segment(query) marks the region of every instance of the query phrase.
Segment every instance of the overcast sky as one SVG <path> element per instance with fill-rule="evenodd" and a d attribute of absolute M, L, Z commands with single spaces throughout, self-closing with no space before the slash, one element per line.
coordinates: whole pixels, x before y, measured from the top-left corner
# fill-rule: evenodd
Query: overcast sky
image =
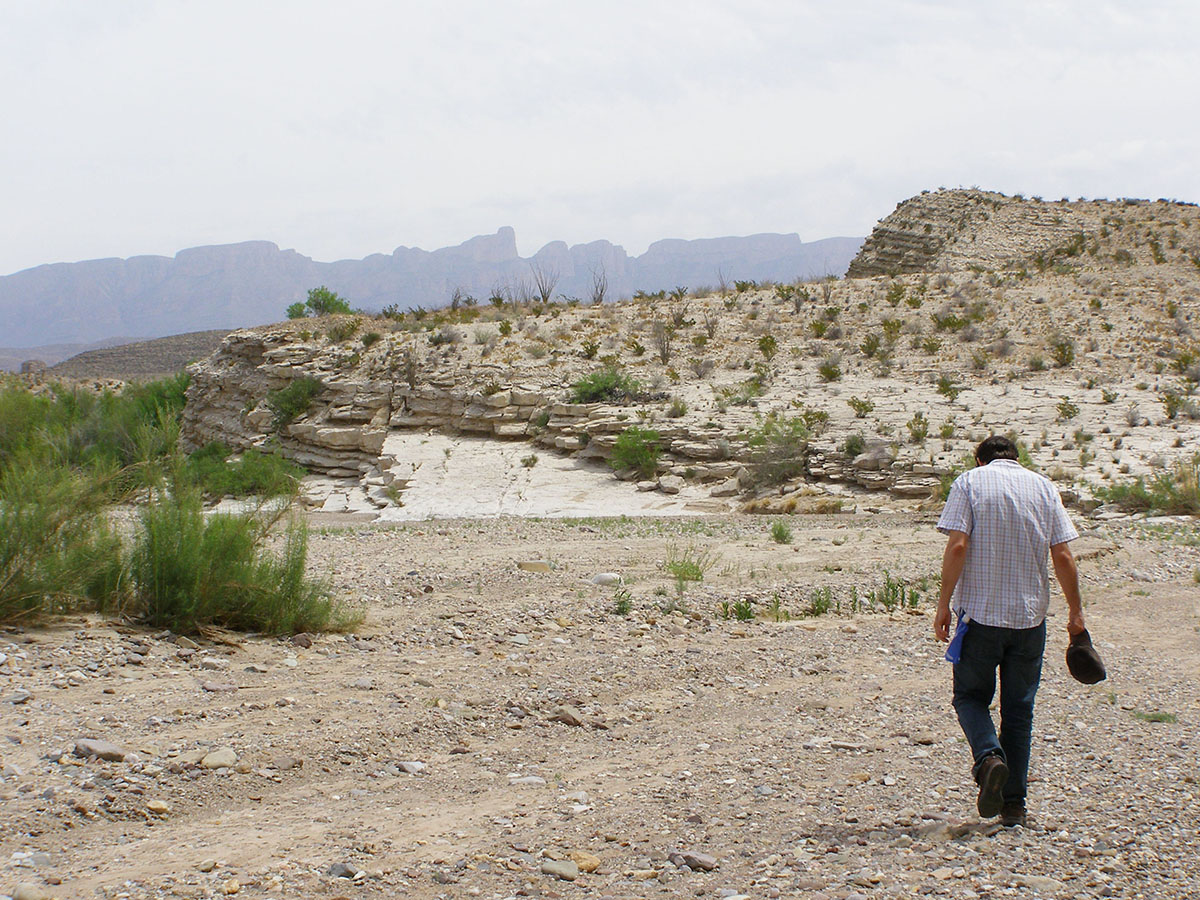
<path fill-rule="evenodd" d="M 864 234 L 899 201 L 928 187 L 972 186 L 1053 198 L 1137 196 L 1200 200 L 1200 4 L 1190 0 L 971 2 L 967 0 L 692 0 L 335 2 L 0 0 L 1 185 L 0 274 L 48 262 L 175 251 L 197 245 L 265 238 L 320 260 L 359 257 L 404 245 L 434 249 L 512 224 L 523 256 L 556 238 L 574 243 L 606 238 L 640 254 L 652 240 L 795 231 L 804 240 Z"/>

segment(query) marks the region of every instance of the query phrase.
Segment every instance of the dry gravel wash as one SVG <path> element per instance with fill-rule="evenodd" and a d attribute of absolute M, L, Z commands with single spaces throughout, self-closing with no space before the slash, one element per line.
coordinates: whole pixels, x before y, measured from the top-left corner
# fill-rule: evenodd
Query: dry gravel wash
<path fill-rule="evenodd" d="M 765 519 L 468 521 L 386 527 L 361 523 L 314 533 L 314 566 L 332 572 L 338 590 L 367 602 L 370 614 L 357 635 L 299 640 L 190 641 L 95 619 L 0 633 L 0 888 L 22 897 L 755 897 L 1194 897 L 1200 826 L 1196 781 L 1200 712 L 1196 524 L 1183 521 L 1094 523 L 1079 544 L 1090 625 L 1110 666 L 1111 681 L 1089 688 L 1069 680 L 1061 660 L 1066 636 L 1058 600 L 1038 712 L 1030 828 L 1000 833 L 975 819 L 967 754 L 948 702 L 948 667 L 930 636 L 930 611 L 739 623 L 711 615 L 718 600 L 780 593 L 784 606 L 798 611 L 815 585 L 871 585 L 884 567 L 911 581 L 937 570 L 941 544 L 928 514 L 795 518 L 792 545 L 772 544 Z M 658 609 L 675 591 L 658 565 L 668 550 L 691 545 L 719 556 L 702 585 L 686 593 L 691 616 Z M 611 614 L 614 589 L 587 580 L 609 570 L 624 574 L 635 606 L 628 618 Z M 128 753 L 120 763 L 72 755 L 77 738 L 107 740 Z M 1178 722 L 1151 723 L 1138 716 L 1173 712 Z M 541 559 L 551 571 L 524 571 L 515 564 Z"/>

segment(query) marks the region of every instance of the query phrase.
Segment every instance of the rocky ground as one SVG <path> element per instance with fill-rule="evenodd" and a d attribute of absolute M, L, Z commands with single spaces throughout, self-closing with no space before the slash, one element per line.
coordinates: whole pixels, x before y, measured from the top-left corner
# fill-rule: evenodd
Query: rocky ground
<path fill-rule="evenodd" d="M 791 543 L 774 542 L 766 517 L 451 520 L 388 525 L 335 516 L 314 520 L 311 565 L 367 614 L 355 634 L 274 639 L 220 634 L 177 636 L 102 619 L 76 619 L 0 634 L 0 889 L 16 897 L 613 897 L 1193 897 L 1197 892 L 1200 685 L 1197 526 L 1194 520 L 1083 520 L 1078 544 L 1088 622 L 1109 667 L 1109 681 L 1087 688 L 1066 676 L 1062 603 L 1056 599 L 1035 735 L 1030 827 L 1001 832 L 976 818 L 967 752 L 948 702 L 949 669 L 929 632 L 941 546 L 932 511 L 791 517 Z M 678 582 L 666 568 L 702 570 L 703 580 Z M 882 608 L 903 581 L 904 608 Z"/>

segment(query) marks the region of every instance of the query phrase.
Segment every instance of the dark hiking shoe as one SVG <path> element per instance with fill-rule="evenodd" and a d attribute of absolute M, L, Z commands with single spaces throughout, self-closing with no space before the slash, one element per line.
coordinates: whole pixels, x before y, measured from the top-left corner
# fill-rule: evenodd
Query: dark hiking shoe
<path fill-rule="evenodd" d="M 1019 802 L 1005 802 L 1002 807 L 1000 814 L 1000 822 L 1006 829 L 1018 826 L 1027 827 L 1027 816 L 1024 804 Z"/>
<path fill-rule="evenodd" d="M 978 812 L 981 818 L 990 818 L 1000 814 L 1002 807 L 1002 793 L 1010 772 L 1004 760 L 998 755 L 988 756 L 981 764 L 977 776 L 979 791 L 977 803 Z"/>

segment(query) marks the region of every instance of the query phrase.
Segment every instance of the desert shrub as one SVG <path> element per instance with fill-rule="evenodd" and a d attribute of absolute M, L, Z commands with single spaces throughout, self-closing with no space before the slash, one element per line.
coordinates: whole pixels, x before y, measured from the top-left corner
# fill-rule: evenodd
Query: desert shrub
<path fill-rule="evenodd" d="M 369 348 L 380 341 L 382 339 L 382 335 L 376 331 L 371 331 L 362 336 L 361 341 L 364 347 L 365 348 Z"/>
<path fill-rule="evenodd" d="M 861 352 L 868 358 L 874 357 L 878 351 L 881 345 L 882 339 L 878 333 L 872 332 L 867 335 L 860 346 Z"/>
<path fill-rule="evenodd" d="M 961 392 L 962 388 L 956 385 L 950 377 L 945 374 L 940 374 L 937 384 L 937 392 L 946 397 L 952 404 L 957 398 Z"/>
<path fill-rule="evenodd" d="M 757 343 L 760 351 L 764 357 L 768 360 L 772 359 L 776 354 L 778 350 L 778 342 L 774 335 L 770 334 L 765 334 L 759 338 Z"/>
<path fill-rule="evenodd" d="M 599 342 L 593 339 L 589 339 L 582 342 L 581 353 L 584 359 L 591 360 L 595 358 L 600 348 Z"/>
<path fill-rule="evenodd" d="M 1187 459 L 1178 460 L 1170 469 L 1159 473 L 1149 480 L 1140 477 L 1131 483 L 1115 485 L 1097 490 L 1097 496 L 1106 502 L 1112 503 L 1126 510 L 1150 512 L 1169 515 L 1200 515 L 1200 452 Z"/>
<path fill-rule="evenodd" d="M 307 531 L 301 522 L 289 526 L 282 555 L 273 555 L 262 549 L 272 521 L 254 513 L 204 516 L 199 492 L 177 473 L 169 489 L 159 490 L 141 513 L 141 527 L 131 555 L 130 572 L 134 614 L 152 626 L 187 632 L 207 623 L 271 634 L 280 634 L 343 628 L 353 620 L 346 610 L 330 601 L 328 583 L 306 578 Z"/>
<path fill-rule="evenodd" d="M 1068 421 L 1076 417 L 1080 411 L 1078 405 L 1073 402 L 1068 398 L 1063 398 L 1057 405 L 1058 421 Z"/>
<path fill-rule="evenodd" d="M 64 613 L 101 602 L 116 591 L 122 583 L 120 541 L 103 516 L 104 505 L 111 499 L 114 471 L 73 470 L 33 450 L 23 450 L 0 463 L 0 622 L 26 621 L 47 614 Z"/>
<path fill-rule="evenodd" d="M 757 427 L 747 434 L 747 443 L 750 449 L 749 469 L 755 482 L 759 484 L 777 484 L 803 474 L 805 468 L 810 430 L 801 417 L 787 417 L 771 414 L 760 421 Z"/>
<path fill-rule="evenodd" d="M 429 340 L 431 345 L 436 346 L 448 345 L 457 343 L 461 340 L 461 336 L 458 330 L 449 325 L 444 325 L 435 333 L 431 334 Z"/>
<path fill-rule="evenodd" d="M 1075 360 L 1075 347 L 1073 339 L 1060 334 L 1052 335 L 1049 345 L 1050 354 L 1057 367 L 1062 368 L 1069 367 Z"/>
<path fill-rule="evenodd" d="M 847 404 L 851 407 L 857 418 L 865 418 L 875 408 L 873 402 L 864 398 L 852 397 L 847 400 Z"/>
<path fill-rule="evenodd" d="M 702 378 L 706 376 L 712 371 L 715 366 L 714 361 L 708 358 L 690 358 L 687 365 L 695 377 Z"/>
<path fill-rule="evenodd" d="M 836 355 L 830 355 L 823 360 L 818 366 L 818 372 L 821 378 L 827 382 L 831 382 L 840 380 L 842 376 L 842 372 L 840 364 L 840 358 Z"/>
<path fill-rule="evenodd" d="M 844 441 L 841 448 L 844 455 L 848 458 L 852 459 L 863 453 L 866 447 L 866 442 L 864 436 L 860 433 L 851 433 Z"/>
<path fill-rule="evenodd" d="M 266 394 L 265 403 L 274 415 L 273 424 L 277 430 L 285 427 L 308 410 L 312 402 L 325 386 L 319 379 L 309 376 L 302 376 L 295 379 L 283 388 Z"/>
<path fill-rule="evenodd" d="M 888 342 L 895 342 L 899 335 L 904 325 L 903 321 L 889 316 L 882 321 L 881 326 L 883 330 L 884 336 Z"/>
<path fill-rule="evenodd" d="M 906 424 L 910 437 L 912 443 L 919 444 L 923 443 L 928 435 L 929 427 L 928 420 L 923 411 L 918 411 L 914 415 Z"/>
<path fill-rule="evenodd" d="M 303 468 L 276 453 L 265 453 L 253 448 L 246 450 L 238 460 L 229 460 L 230 450 L 221 443 L 213 442 L 194 452 L 188 458 L 189 475 L 206 495 L 212 497 L 232 496 L 291 497 L 297 494 L 300 480 L 306 473 Z"/>
<path fill-rule="evenodd" d="M 886 299 L 889 304 L 894 307 L 898 305 L 905 297 L 906 289 L 904 284 L 899 282 L 894 282 L 888 288 L 886 294 Z"/>
<path fill-rule="evenodd" d="M 660 435 L 656 430 L 632 426 L 623 431 L 616 440 L 608 464 L 618 471 L 632 469 L 644 478 L 649 478 L 656 473 L 661 451 L 659 446 Z"/>
<path fill-rule="evenodd" d="M 308 291 L 307 298 L 303 305 L 309 314 L 316 316 L 321 316 L 339 314 L 348 314 L 352 312 L 349 302 L 323 285 Z M 289 317 L 293 317 L 291 312 L 298 304 L 294 304 L 288 308 Z"/>
<path fill-rule="evenodd" d="M 357 331 L 360 325 L 360 320 L 356 317 L 353 317 L 333 322 L 326 330 L 326 335 L 332 343 L 342 343 L 352 338 Z"/>
<path fill-rule="evenodd" d="M 668 418 L 679 418 L 687 414 L 689 408 L 687 403 L 681 398 L 677 397 L 673 397 L 667 407 L 666 414 Z"/>
<path fill-rule="evenodd" d="M 937 353 L 941 348 L 942 343 L 940 339 L 935 336 L 930 336 L 921 341 L 921 348 L 926 354 L 931 356 Z"/>
<path fill-rule="evenodd" d="M 772 539 L 775 543 L 782 544 L 788 544 L 792 542 L 793 536 L 790 525 L 786 521 L 780 520 L 773 522 L 770 530 Z"/>
<path fill-rule="evenodd" d="M 511 335 L 513 328 L 511 320 L 503 319 L 499 321 L 497 328 L 499 335 L 505 337 Z"/>
<path fill-rule="evenodd" d="M 571 385 L 571 402 L 576 403 L 602 402 L 634 399 L 641 391 L 640 384 L 620 369 L 610 365 L 583 377 Z"/>

